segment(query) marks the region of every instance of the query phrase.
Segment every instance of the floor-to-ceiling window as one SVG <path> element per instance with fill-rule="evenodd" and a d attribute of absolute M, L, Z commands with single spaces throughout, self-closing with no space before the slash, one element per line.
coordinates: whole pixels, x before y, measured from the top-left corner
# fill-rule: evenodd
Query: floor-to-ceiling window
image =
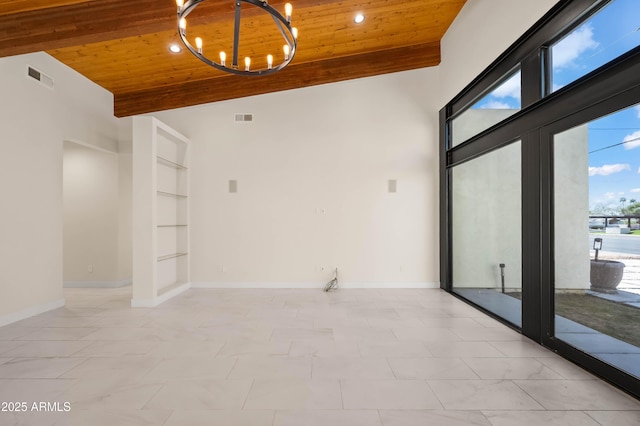
<path fill-rule="evenodd" d="M 517 328 L 527 336 L 547 346 L 640 397 L 640 228 L 640 156 L 640 3 L 636 0 L 578 0 L 561 2 L 517 43 L 441 111 L 441 228 L 444 237 L 441 243 L 441 286 Z"/>

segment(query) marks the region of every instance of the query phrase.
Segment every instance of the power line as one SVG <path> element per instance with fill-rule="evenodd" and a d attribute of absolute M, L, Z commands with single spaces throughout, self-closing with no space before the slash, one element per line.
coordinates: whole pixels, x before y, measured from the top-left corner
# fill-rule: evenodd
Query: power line
<path fill-rule="evenodd" d="M 640 141 L 640 137 L 638 137 L 629 140 L 602 148 L 592 151 L 589 152 L 589 154 L 595 153 L 601 151 L 611 148 L 626 144 L 632 142 L 636 141 Z"/>

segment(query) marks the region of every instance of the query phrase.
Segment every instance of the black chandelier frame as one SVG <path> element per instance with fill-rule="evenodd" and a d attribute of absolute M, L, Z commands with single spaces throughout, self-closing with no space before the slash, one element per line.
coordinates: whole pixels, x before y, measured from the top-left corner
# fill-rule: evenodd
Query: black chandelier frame
<path fill-rule="evenodd" d="M 179 6 L 177 11 L 178 33 L 183 43 L 190 52 L 201 61 L 221 71 L 238 75 L 247 76 L 257 76 L 273 74 L 285 68 L 294 58 L 297 48 L 297 37 L 291 24 L 291 17 L 286 18 L 277 10 L 268 4 L 267 0 L 233 0 L 235 4 L 234 35 L 232 59 L 231 67 L 207 58 L 201 50 L 191 44 L 187 38 L 187 31 L 180 24 L 195 8 L 207 0 L 187 0 L 182 7 Z M 274 22 L 290 50 L 289 55 L 279 65 L 275 65 L 270 68 L 252 70 L 240 69 L 238 65 L 238 55 L 240 40 L 240 26 L 242 7 L 242 3 L 248 3 L 270 14 Z"/>

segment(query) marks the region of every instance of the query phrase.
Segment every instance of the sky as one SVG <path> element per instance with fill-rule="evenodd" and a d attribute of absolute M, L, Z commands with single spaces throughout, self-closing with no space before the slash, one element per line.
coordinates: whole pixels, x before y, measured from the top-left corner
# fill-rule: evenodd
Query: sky
<path fill-rule="evenodd" d="M 619 200 L 625 197 L 627 206 L 632 198 L 640 201 L 640 104 L 589 123 L 589 164 L 588 168 L 589 180 L 589 205 L 592 210 L 599 204 L 614 210 L 618 209 L 624 204 Z M 640 0 L 615 0 L 551 47 L 552 67 L 552 91 L 558 90 L 624 53 L 640 45 Z M 490 93 L 475 104 L 473 108 L 492 109 L 512 109 L 516 110 L 520 108 L 520 72 L 518 71 Z"/>

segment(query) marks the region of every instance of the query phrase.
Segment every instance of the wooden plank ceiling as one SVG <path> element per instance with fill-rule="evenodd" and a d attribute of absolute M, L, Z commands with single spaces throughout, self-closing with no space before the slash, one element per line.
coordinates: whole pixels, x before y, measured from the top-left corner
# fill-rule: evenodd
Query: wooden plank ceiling
<path fill-rule="evenodd" d="M 292 63 L 282 71 L 268 76 L 251 77 L 230 75 L 207 66 L 184 49 L 176 55 L 167 49 L 173 43 L 181 43 L 177 34 L 175 0 L 0 0 L 0 57 L 39 51 L 46 52 L 114 94 L 115 115 L 121 117 L 339 81 L 438 65 L 440 61 L 440 40 L 466 0 L 288 0 L 293 6 L 293 25 L 299 29 L 298 51 Z M 188 33 L 200 35 L 212 52 L 232 42 L 224 39 L 233 26 L 234 0 L 207 0 L 190 15 Z M 268 28 L 274 26 L 269 16 L 248 4 L 244 9 L 241 34 L 240 57 L 251 56 L 258 67 L 268 53 L 277 54 L 279 40 L 274 40 Z M 283 12 L 285 0 L 270 0 L 270 5 Z M 366 16 L 363 24 L 355 24 L 353 18 L 358 11 Z"/>

